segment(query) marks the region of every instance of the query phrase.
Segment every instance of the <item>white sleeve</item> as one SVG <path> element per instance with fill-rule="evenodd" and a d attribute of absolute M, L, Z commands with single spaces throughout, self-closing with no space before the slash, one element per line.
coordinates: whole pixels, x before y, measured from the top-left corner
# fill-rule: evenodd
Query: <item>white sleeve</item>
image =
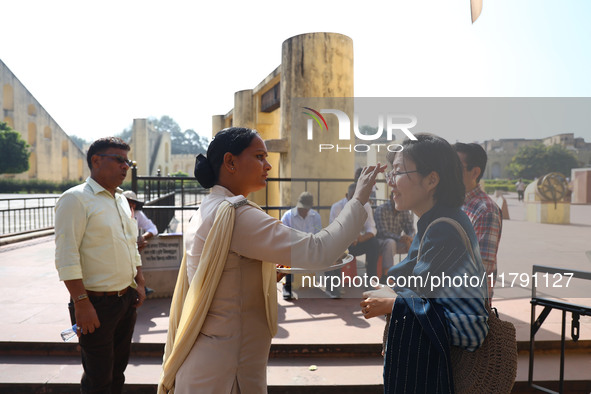
<path fill-rule="evenodd" d="M 139 228 L 143 230 L 151 233 L 155 236 L 159 235 L 158 234 L 158 230 L 155 224 L 141 211 L 135 211 L 135 217 L 138 223 Z"/>
<path fill-rule="evenodd" d="M 335 212 L 336 208 L 334 203 L 331 207 L 329 217 L 329 224 L 332 223 L 337 215 L 336 216 Z"/>
<path fill-rule="evenodd" d="M 314 233 L 315 233 L 319 232 L 322 228 L 322 226 L 320 214 L 314 211 L 314 217 L 313 215 L 314 221 L 314 225 L 313 223 L 314 229 Z"/>
<path fill-rule="evenodd" d="M 243 256 L 255 259 L 294 267 L 307 268 L 330 266 L 336 261 L 359 234 L 367 217 L 367 213 L 357 199 L 352 199 L 329 226 L 315 234 L 305 233 L 288 227 L 259 209 L 250 206 L 238 207 L 230 249 Z"/>
<path fill-rule="evenodd" d="M 342 209 L 341 202 L 341 200 L 337 201 L 339 202 L 334 203 L 331 207 L 329 218 L 329 224 L 333 222 L 337 216 L 338 216 Z"/>
<path fill-rule="evenodd" d="M 367 233 L 371 233 L 375 235 L 373 236 L 377 235 L 377 230 L 371 206 L 368 202 L 364 206 L 364 207 L 367 213 L 367 219 L 364 225 L 364 232 Z"/>

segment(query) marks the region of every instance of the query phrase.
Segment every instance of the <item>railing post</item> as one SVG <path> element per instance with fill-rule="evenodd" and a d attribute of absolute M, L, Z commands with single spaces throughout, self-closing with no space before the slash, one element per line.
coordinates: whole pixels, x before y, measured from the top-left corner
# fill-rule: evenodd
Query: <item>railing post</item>
<path fill-rule="evenodd" d="M 131 188 L 133 192 L 137 194 L 138 190 L 137 177 L 137 165 L 135 161 L 133 163 L 132 169 L 132 173 Z"/>
<path fill-rule="evenodd" d="M 159 199 L 161 195 L 160 184 L 161 186 L 160 181 L 159 179 L 157 182 L 157 189 L 158 197 Z M 161 171 L 159 168 L 157 171 L 157 177 L 161 177 Z"/>

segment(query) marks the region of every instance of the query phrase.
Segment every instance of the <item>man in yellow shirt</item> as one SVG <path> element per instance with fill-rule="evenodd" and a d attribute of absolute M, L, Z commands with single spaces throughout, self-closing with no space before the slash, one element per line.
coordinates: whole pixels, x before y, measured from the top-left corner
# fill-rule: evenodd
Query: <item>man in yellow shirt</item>
<path fill-rule="evenodd" d="M 84 371 L 81 381 L 81 392 L 121 393 L 124 382 L 124 372 L 127 365 L 136 317 L 136 310 L 145 300 L 144 280 L 141 270 L 141 262 L 136 243 L 138 232 L 136 223 L 131 216 L 130 207 L 120 188 L 131 162 L 126 158 L 130 146 L 119 138 L 109 137 L 94 141 L 87 152 L 87 162 L 92 173 L 86 182 L 66 191 L 57 202 L 55 220 L 56 264 L 60 280 L 64 281 L 73 302 Z"/>

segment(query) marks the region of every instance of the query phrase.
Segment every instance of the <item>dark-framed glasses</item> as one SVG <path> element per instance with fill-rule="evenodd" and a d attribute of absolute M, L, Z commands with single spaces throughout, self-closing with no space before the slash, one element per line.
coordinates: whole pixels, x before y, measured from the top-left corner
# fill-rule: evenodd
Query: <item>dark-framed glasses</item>
<path fill-rule="evenodd" d="M 133 164 L 134 163 L 130 160 L 118 154 L 96 154 L 97 156 L 106 157 L 111 157 L 115 160 L 120 164 L 125 164 L 129 167 L 131 167 Z"/>
<path fill-rule="evenodd" d="M 392 170 L 386 173 L 386 178 L 390 180 L 390 179 L 394 179 L 395 177 L 407 174 L 414 173 L 418 172 L 418 170 L 396 172 Z"/>

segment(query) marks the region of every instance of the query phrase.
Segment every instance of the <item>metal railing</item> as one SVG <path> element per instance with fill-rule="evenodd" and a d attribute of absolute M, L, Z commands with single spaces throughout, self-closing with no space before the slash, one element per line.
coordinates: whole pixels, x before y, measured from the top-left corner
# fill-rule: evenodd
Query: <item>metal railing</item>
<path fill-rule="evenodd" d="M 323 196 L 322 192 L 324 184 L 339 184 L 339 188 L 342 189 L 343 197 L 346 193 L 349 185 L 354 182 L 354 178 L 271 178 L 267 178 L 267 186 L 265 190 L 265 203 L 260 207 L 268 213 L 271 211 L 279 211 L 279 218 L 284 213 L 282 212 L 293 208 L 293 206 L 272 206 L 268 204 L 269 198 L 269 184 L 278 182 L 303 183 L 303 190 L 308 191 L 313 190 L 314 200 L 315 204 L 312 208 L 319 212 L 323 210 L 330 210 L 332 205 L 338 201 L 332 201 L 330 205 L 319 205 L 318 202 L 322 200 Z M 379 205 L 387 201 L 388 200 L 374 198 L 370 198 L 370 204 L 374 210 Z M 385 180 L 381 179 L 376 180 L 376 184 L 385 184 Z M 297 196 L 292 196 L 294 203 Z"/>
<path fill-rule="evenodd" d="M 532 285 L 530 333 L 530 344 L 529 361 L 528 382 L 531 387 L 544 392 L 552 394 L 561 394 L 565 392 L 564 384 L 565 364 L 566 318 L 567 312 L 571 314 L 571 339 L 575 342 L 579 340 L 580 316 L 591 316 L 591 307 L 537 295 L 536 285 Z M 534 364 L 535 336 L 550 313 L 554 308 L 562 312 L 560 352 L 559 377 L 559 388 L 558 392 L 534 383 L 533 377 L 534 373 Z M 532 278 L 537 278 L 538 273 L 542 273 L 540 278 L 550 275 L 570 275 L 571 277 L 586 280 L 591 280 L 591 272 L 537 265 L 533 265 L 532 270 Z M 536 306 L 541 306 L 545 308 L 541 312 L 536 318 Z M 556 276 L 552 276 L 549 278 L 556 278 Z"/>
<path fill-rule="evenodd" d="M 143 208 L 150 217 L 149 212 L 153 212 L 153 216 L 165 214 L 158 214 L 163 211 L 170 215 L 170 211 L 180 211 L 181 223 L 184 223 L 183 211 L 197 209 L 203 198 L 209 193 L 209 189 L 203 189 L 194 178 L 161 176 L 159 171 L 157 176 L 138 176 L 135 166 L 132 170 L 132 190 L 148 202 Z M 290 205 L 269 205 L 269 189 L 273 183 L 283 183 L 288 182 L 292 184 L 303 183 L 303 189 L 307 191 L 313 191 L 315 204 L 313 208 L 318 211 L 330 211 L 332 204 L 337 201 L 331 201 L 330 205 L 319 205 L 318 202 L 323 198 L 322 190 L 326 190 L 327 184 L 334 188 L 337 183 L 345 196 L 348 185 L 354 182 L 354 178 L 268 178 L 265 190 L 265 199 L 260 207 L 268 213 L 278 211 L 279 218 L 286 211 L 294 207 Z M 171 193 L 175 193 L 175 205 L 153 205 L 147 201 L 156 201 Z M 387 200 L 373 198 L 370 202 L 373 208 Z M 385 184 L 385 180 L 377 180 L 377 184 Z"/>
<path fill-rule="evenodd" d="M 176 218 L 177 211 L 180 211 L 181 233 L 184 233 L 184 211 L 189 210 L 197 210 L 198 206 L 209 191 L 203 188 L 194 178 L 182 177 L 161 176 L 160 170 L 158 170 L 157 176 L 141 176 L 137 175 L 137 168 L 132 166 L 132 190 L 139 196 L 137 197 L 146 202 L 143 209 L 146 213 L 154 222 L 157 226 L 160 233 L 166 228 L 170 229 L 169 223 L 172 218 Z"/>
<path fill-rule="evenodd" d="M 184 177 L 138 176 L 137 169 L 132 167 L 132 189 L 142 201 L 146 201 L 145 210 L 156 214 L 159 210 L 169 211 L 163 216 L 169 216 L 171 211 L 180 211 L 181 223 L 184 222 L 183 211 L 188 210 L 195 210 L 209 191 L 202 188 L 194 178 Z M 30 197 L 11 199 L 0 199 L 0 237 L 12 236 L 24 233 L 52 229 L 54 225 L 54 209 L 59 196 L 53 197 Z M 344 195 L 347 187 L 354 179 L 320 178 L 269 178 L 267 187 L 265 191 L 265 202 L 261 206 L 266 212 L 279 211 L 279 217 L 285 211 L 293 207 L 289 205 L 282 206 L 274 205 L 269 205 L 269 185 L 278 182 L 303 183 L 304 190 L 312 190 L 316 202 L 322 201 L 322 191 L 326 184 L 340 184 Z M 150 204 L 151 201 L 159 200 L 174 193 L 174 204 L 169 206 L 171 199 L 165 199 L 167 205 Z M 317 211 L 330 210 L 331 205 L 315 205 L 314 207 Z M 373 208 L 382 201 L 373 199 L 372 204 Z M 377 181 L 383 183 L 383 179 Z"/>
<path fill-rule="evenodd" d="M 52 229 L 54 226 L 54 208 L 59 196 L 53 197 L 31 197 L 4 199 L 0 199 L 0 216 L 1 220 L 0 229 L 0 237 L 12 236 L 31 232 Z"/>
<path fill-rule="evenodd" d="M 137 168 L 132 166 L 132 183 L 131 188 L 137 194 L 142 196 L 144 201 L 149 202 L 160 198 L 164 195 L 175 193 L 175 206 L 179 205 L 183 207 L 191 206 L 195 206 L 199 204 L 208 191 L 202 187 L 194 178 L 184 177 L 173 177 L 169 176 L 165 177 L 160 175 L 160 169 L 157 176 L 141 176 L 137 175 Z"/>

